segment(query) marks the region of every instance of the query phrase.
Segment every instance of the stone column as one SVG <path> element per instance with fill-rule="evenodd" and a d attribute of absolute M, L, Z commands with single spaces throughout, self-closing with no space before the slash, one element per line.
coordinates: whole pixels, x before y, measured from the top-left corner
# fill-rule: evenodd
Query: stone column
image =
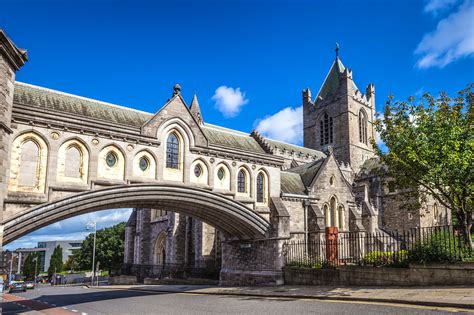
<path fill-rule="evenodd" d="M 15 74 L 24 64 L 28 58 L 25 50 L 20 49 L 10 40 L 2 29 L 0 29 L 0 222 L 3 222 L 4 200 L 6 198 L 8 186 L 9 156 L 9 148 L 11 129 L 11 122 L 14 90 Z M 3 223 L 0 226 L 0 249 L 1 251 L 3 236 Z"/>

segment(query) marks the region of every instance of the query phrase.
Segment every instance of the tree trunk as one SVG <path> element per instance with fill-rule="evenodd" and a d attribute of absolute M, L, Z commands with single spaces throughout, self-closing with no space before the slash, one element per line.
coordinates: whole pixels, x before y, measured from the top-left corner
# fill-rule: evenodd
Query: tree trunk
<path fill-rule="evenodd" d="M 468 224 L 462 228 L 462 230 L 465 246 L 468 248 L 470 248 L 471 252 L 474 250 L 474 244 L 470 234 L 470 229 L 471 231 L 472 224 Z"/>

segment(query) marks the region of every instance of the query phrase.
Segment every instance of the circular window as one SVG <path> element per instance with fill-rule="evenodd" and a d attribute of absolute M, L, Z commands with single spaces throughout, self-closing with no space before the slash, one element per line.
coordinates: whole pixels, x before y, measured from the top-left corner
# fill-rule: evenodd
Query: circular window
<path fill-rule="evenodd" d="M 201 178 L 202 172 L 202 168 L 200 164 L 197 164 L 194 169 L 194 173 L 195 177 L 199 178 L 200 176 Z"/>
<path fill-rule="evenodd" d="M 221 167 L 218 171 L 217 175 L 219 179 L 219 180 L 223 180 L 225 176 L 225 172 L 224 168 Z"/>
<path fill-rule="evenodd" d="M 150 164 L 148 158 L 145 157 L 141 157 L 139 161 L 139 167 L 142 171 L 146 171 L 148 169 Z"/>
<path fill-rule="evenodd" d="M 118 161 L 116 154 L 112 152 L 109 152 L 106 157 L 106 162 L 107 166 L 112 167 L 114 167 L 117 163 L 117 159 Z"/>

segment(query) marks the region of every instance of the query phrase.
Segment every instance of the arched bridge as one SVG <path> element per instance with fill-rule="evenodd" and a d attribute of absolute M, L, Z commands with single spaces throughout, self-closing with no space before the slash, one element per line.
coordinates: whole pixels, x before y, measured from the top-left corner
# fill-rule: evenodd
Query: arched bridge
<path fill-rule="evenodd" d="M 263 238 L 269 229 L 269 222 L 240 202 L 228 198 L 218 193 L 203 189 L 188 187 L 184 185 L 156 184 L 130 184 L 80 193 L 75 195 L 27 209 L 12 216 L 4 218 L 4 228 L 3 243 L 6 244 L 20 237 L 47 225 L 78 215 L 96 211 L 114 208 L 131 208 L 135 207 L 168 209 L 172 211 L 194 217 L 215 227 L 227 236 L 237 238 L 241 240 Z"/>

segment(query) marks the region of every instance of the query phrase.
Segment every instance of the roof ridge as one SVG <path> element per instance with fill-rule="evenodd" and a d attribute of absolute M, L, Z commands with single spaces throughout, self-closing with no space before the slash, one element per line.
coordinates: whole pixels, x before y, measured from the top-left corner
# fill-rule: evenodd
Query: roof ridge
<path fill-rule="evenodd" d="M 140 110 L 124 106 L 106 102 L 94 99 L 73 94 L 52 89 L 39 86 L 23 82 L 17 81 L 16 80 L 15 84 L 49 92 L 55 93 L 61 95 L 75 98 L 87 101 L 95 102 L 104 105 L 118 108 L 148 115 L 153 116 L 154 114 Z"/>
<path fill-rule="evenodd" d="M 203 127 L 208 127 L 210 128 L 219 130 L 227 132 L 231 132 L 235 134 L 238 134 L 243 136 L 250 137 L 250 134 L 245 132 L 229 128 L 221 126 L 208 123 L 204 123 Z"/>

